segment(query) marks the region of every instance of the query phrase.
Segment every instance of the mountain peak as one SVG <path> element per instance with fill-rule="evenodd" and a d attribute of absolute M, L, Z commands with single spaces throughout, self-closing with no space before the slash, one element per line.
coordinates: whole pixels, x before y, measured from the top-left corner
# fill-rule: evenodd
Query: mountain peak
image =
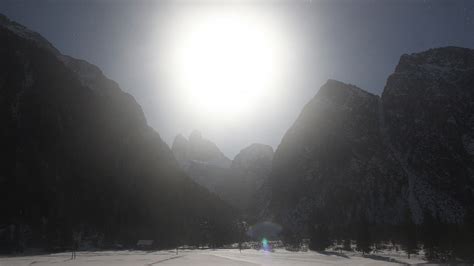
<path fill-rule="evenodd" d="M 442 47 L 428 50 L 423 52 L 402 55 L 396 68 L 394 73 L 389 76 L 387 83 L 382 94 L 382 99 L 385 101 L 392 97 L 404 97 L 413 98 L 409 101 L 421 100 L 429 96 L 441 97 L 442 95 L 447 96 L 453 94 L 459 82 L 468 82 L 474 71 L 474 49 L 455 47 Z M 416 82 L 417 86 L 410 84 L 403 84 L 407 81 Z M 465 81 L 459 80 L 460 76 Z M 406 99 L 401 101 L 408 101 Z"/>
<path fill-rule="evenodd" d="M 422 52 L 402 55 L 397 66 L 395 71 L 396 73 L 409 71 L 413 71 L 421 67 L 426 69 L 437 70 L 449 69 L 450 70 L 464 70 L 474 68 L 474 50 L 460 47 L 448 46 L 450 47 L 445 47 L 430 49 L 426 51 Z"/>
<path fill-rule="evenodd" d="M 38 46 L 42 48 L 46 49 L 51 52 L 57 56 L 61 54 L 53 45 L 37 32 L 33 31 L 18 23 L 9 19 L 6 15 L 0 14 L 0 27 L 4 28 L 8 30 L 17 36 L 23 39 L 34 43 Z"/>
<path fill-rule="evenodd" d="M 182 165 L 186 165 L 190 162 L 196 162 L 203 163 L 225 168 L 230 167 L 231 160 L 226 157 L 220 150 L 216 144 L 202 137 L 202 133 L 197 130 L 191 132 L 188 141 L 183 135 L 179 134 L 175 137 L 172 146 L 172 150 L 176 158 Z"/>
<path fill-rule="evenodd" d="M 261 166 L 270 168 L 274 153 L 273 148 L 269 145 L 257 143 L 254 143 L 249 146 L 241 150 L 235 157 L 232 163 L 232 168 L 239 168 L 245 170 L 257 166 Z"/>
<path fill-rule="evenodd" d="M 193 130 L 190 135 L 189 138 L 190 142 L 202 140 L 203 138 L 202 139 L 202 134 L 201 132 L 197 130 Z"/>
<path fill-rule="evenodd" d="M 173 144 L 174 146 L 174 143 L 178 143 L 187 142 L 187 139 L 181 134 L 177 134 L 174 139 Z"/>
<path fill-rule="evenodd" d="M 319 90 L 316 97 L 320 98 L 324 98 L 336 102 L 341 102 L 345 101 L 349 97 L 355 97 L 353 96 L 362 97 L 375 97 L 376 95 L 370 93 L 354 85 L 331 79 L 329 79 Z"/>

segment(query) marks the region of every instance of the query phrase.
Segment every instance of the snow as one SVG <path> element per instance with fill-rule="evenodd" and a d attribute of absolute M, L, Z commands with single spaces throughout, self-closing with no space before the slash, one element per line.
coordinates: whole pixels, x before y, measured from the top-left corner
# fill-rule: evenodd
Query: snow
<path fill-rule="evenodd" d="M 44 255 L 4 257 L 0 257 L 0 265 L 5 266 L 36 265 L 34 266 L 49 265 L 75 265 L 79 266 L 92 265 L 120 265 L 124 266 L 135 265 L 191 265 L 195 266 L 206 265 L 317 265 L 385 265 L 408 264 L 423 263 L 424 261 L 415 256 L 408 260 L 406 256 L 395 254 L 383 254 L 364 257 L 357 253 L 333 253 L 323 254 L 311 251 L 305 252 L 292 252 L 281 249 L 278 249 L 274 252 L 270 252 L 255 250 L 243 250 L 241 254 L 238 249 L 221 249 L 217 250 L 180 250 L 177 255 L 175 250 L 155 251 L 115 251 L 77 252 L 77 256 L 76 260 L 71 260 L 71 253 L 60 253 Z"/>

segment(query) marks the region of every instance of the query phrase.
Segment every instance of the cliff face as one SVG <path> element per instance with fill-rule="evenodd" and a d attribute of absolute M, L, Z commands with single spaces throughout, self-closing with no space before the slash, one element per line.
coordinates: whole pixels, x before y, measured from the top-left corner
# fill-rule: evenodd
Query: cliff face
<path fill-rule="evenodd" d="M 408 210 L 414 223 L 421 223 L 428 215 L 446 223 L 463 223 L 466 217 L 473 213 L 474 171 L 473 143 L 474 99 L 473 50 L 450 47 L 430 50 L 422 53 L 402 56 L 394 74 L 390 76 L 381 98 L 353 86 L 330 80 L 322 87 L 314 98 L 307 104 L 294 124 L 286 133 L 275 154 L 272 170 L 268 181 L 269 199 L 268 213 L 283 224 L 292 228 L 302 228 L 311 220 L 350 224 L 361 221 L 367 221 L 377 224 L 399 224 L 406 219 Z"/>
<path fill-rule="evenodd" d="M 384 223 L 395 223 L 401 215 L 400 211 L 407 203 L 400 193 L 406 190 L 406 176 L 400 171 L 397 161 L 387 151 L 380 128 L 378 109 L 379 97 L 366 92 L 354 86 L 335 81 L 329 80 L 306 106 L 294 124 L 285 135 L 275 154 L 272 171 L 269 180 L 271 195 L 270 213 L 276 214 L 276 219 L 296 227 L 303 228 L 306 222 L 314 216 L 330 221 L 335 224 L 342 224 L 368 217 L 373 221 Z"/>
<path fill-rule="evenodd" d="M 80 231 L 92 238 L 102 234 L 109 243 L 132 243 L 141 238 L 156 239 L 159 246 L 173 245 L 179 239 L 186 241 L 196 239 L 202 223 L 213 224 L 215 231 L 231 222 L 231 210 L 217 198 L 195 183 L 181 171 L 169 148 L 161 139 L 158 133 L 148 126 L 142 111 L 132 96 L 122 91 L 116 83 L 105 77 L 98 68 L 84 61 L 62 55 L 41 36 L 1 16 L 0 27 L 0 119 L 2 123 L 0 129 L 0 162 L 0 201 L 2 212 L 0 223 L 3 229 L 0 239 L 8 247 L 12 247 L 11 243 L 23 242 L 28 246 L 65 246 L 70 241 L 73 231 Z"/>
<path fill-rule="evenodd" d="M 265 184 L 270 173 L 274 154 L 273 148 L 271 146 L 255 143 L 243 149 L 237 154 L 232 162 L 231 169 L 239 179 L 239 189 L 237 192 L 242 205 L 244 206 L 248 216 L 253 219 L 258 219 L 260 211 L 264 206 Z"/>
<path fill-rule="evenodd" d="M 389 78 L 382 96 L 383 114 L 387 133 L 392 146 L 392 151 L 398 158 L 409 177 L 410 190 L 413 196 L 412 210 L 419 218 L 424 210 L 446 222 L 455 223 L 462 223 L 466 213 L 473 211 L 474 176 L 474 51 L 469 49 L 448 47 L 431 50 L 416 54 L 402 56 L 396 70 Z"/>

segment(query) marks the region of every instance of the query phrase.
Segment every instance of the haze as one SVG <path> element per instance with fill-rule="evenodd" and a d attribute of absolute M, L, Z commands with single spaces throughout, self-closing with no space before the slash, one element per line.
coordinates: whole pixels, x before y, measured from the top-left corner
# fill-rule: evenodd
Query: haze
<path fill-rule="evenodd" d="M 0 1 L 0 10 L 12 19 L 42 34 L 65 54 L 84 59 L 99 66 L 109 78 L 117 81 L 123 89 L 131 93 L 143 108 L 149 122 L 169 145 L 177 133 L 187 135 L 196 128 L 214 142 L 230 157 L 249 144 L 256 142 L 277 146 L 283 135 L 306 103 L 312 98 L 322 84 L 330 78 L 352 83 L 373 93 L 381 94 L 386 78 L 393 70 L 401 54 L 422 51 L 433 47 L 450 46 L 474 47 L 473 3 L 469 1 L 457 1 L 448 5 L 448 1 L 359 1 L 355 3 L 348 1 L 241 1 L 226 2 L 168 1 L 142 1 L 138 3 L 124 1 Z M 230 58 L 222 59 L 222 54 L 229 54 Z"/>

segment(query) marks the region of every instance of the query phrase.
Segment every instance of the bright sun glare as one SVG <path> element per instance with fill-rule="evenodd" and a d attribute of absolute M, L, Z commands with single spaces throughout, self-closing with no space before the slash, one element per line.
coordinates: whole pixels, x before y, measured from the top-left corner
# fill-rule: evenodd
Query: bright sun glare
<path fill-rule="evenodd" d="M 255 110 L 260 105 L 264 105 L 267 98 L 278 83 L 283 74 L 284 48 L 281 29 L 272 24 L 270 19 L 262 14 L 257 14 L 248 10 L 240 12 L 233 10 L 228 12 L 220 9 L 215 11 L 189 13 L 185 16 L 180 24 L 173 27 L 172 41 L 170 57 L 171 67 L 172 85 L 178 93 L 178 97 L 191 112 L 204 113 L 208 116 L 217 117 L 238 118 Z"/>

